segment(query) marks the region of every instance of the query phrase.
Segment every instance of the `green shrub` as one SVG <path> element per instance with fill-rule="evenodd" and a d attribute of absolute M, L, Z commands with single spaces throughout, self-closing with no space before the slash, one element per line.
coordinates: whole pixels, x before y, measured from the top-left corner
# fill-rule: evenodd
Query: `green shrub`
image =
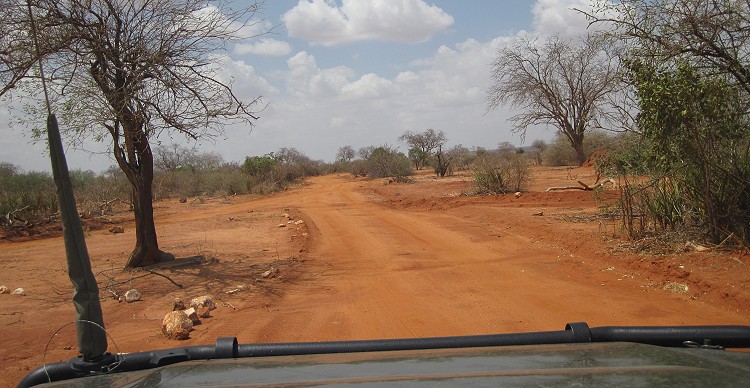
<path fill-rule="evenodd" d="M 633 83 L 636 87 L 641 111 L 638 117 L 638 123 L 642 136 L 633 149 L 617 154 L 607 166 L 625 177 L 638 174 L 650 177 L 649 181 L 628 189 L 623 196 L 623 212 L 627 214 L 642 211 L 643 228 L 627 230 L 633 239 L 651 230 L 668 229 L 674 230 L 687 227 L 701 229 L 707 241 L 718 244 L 728 240 L 746 245 L 750 242 L 750 136 L 744 98 L 737 89 L 723 78 L 707 74 L 687 63 L 678 62 L 671 66 L 660 67 L 639 62 L 629 62 L 628 66 Z"/>
<path fill-rule="evenodd" d="M 36 172 L 18 173 L 17 170 L 9 173 L 0 174 L 0 212 L 4 215 L 18 210 L 25 209 L 23 213 L 27 215 L 42 216 L 48 215 L 57 211 L 58 207 L 54 182 L 50 174 L 43 172 Z"/>
<path fill-rule="evenodd" d="M 399 181 L 404 180 L 413 174 L 410 160 L 403 154 L 387 146 L 382 146 L 374 149 L 364 163 L 365 167 L 366 175 L 371 178 L 377 178 L 392 177 Z"/>
<path fill-rule="evenodd" d="M 242 166 L 242 171 L 247 174 L 256 177 L 264 177 L 269 176 L 277 162 L 272 156 L 268 155 L 262 156 L 250 156 L 246 157 L 244 162 Z"/>

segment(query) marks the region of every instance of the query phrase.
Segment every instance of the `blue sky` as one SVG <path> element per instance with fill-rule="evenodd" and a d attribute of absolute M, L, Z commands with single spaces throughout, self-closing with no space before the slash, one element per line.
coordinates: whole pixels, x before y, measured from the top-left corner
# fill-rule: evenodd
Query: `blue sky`
<path fill-rule="evenodd" d="M 253 127 L 225 127 L 225 133 L 211 141 L 190 142 L 178 136 L 162 136 L 154 141 L 166 145 L 174 142 L 220 153 L 226 161 L 242 161 L 246 155 L 260 155 L 286 147 L 293 147 L 314 158 L 332 162 L 339 147 L 349 145 L 355 148 L 387 144 L 404 148 L 396 138 L 406 130 L 421 131 L 430 128 L 446 132 L 450 144 L 491 148 L 504 141 L 521 145 L 520 135 L 511 132 L 508 118 L 514 113 L 509 106 L 486 113 L 484 97 L 489 83 L 489 66 L 497 51 L 521 33 L 572 36 L 585 31 L 586 21 L 571 8 L 585 6 L 585 0 L 267 0 L 247 34 L 255 35 L 273 28 L 272 32 L 240 41 L 215 58 L 223 76 L 232 79 L 236 92 L 247 100 L 260 96 L 267 106 Z M 10 162 L 26 170 L 50 170 L 43 143 L 33 144 L 24 128 L 8 127 L 9 113 L 7 108 L 0 110 L 0 162 Z M 71 167 L 101 171 L 114 164 L 109 156 L 107 143 L 86 142 L 81 148 L 68 147 L 67 156 Z M 530 128 L 526 137 L 526 145 L 535 139 L 550 139 L 554 133 L 552 129 Z"/>

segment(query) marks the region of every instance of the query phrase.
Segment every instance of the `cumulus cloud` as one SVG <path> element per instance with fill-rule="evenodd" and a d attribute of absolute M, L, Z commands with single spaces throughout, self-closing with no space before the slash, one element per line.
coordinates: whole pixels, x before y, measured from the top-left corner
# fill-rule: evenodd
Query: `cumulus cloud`
<path fill-rule="evenodd" d="M 373 73 L 369 73 L 364 75 L 355 81 L 343 86 L 342 88 L 342 92 L 345 98 L 357 99 L 380 98 L 388 97 L 399 91 L 399 88 L 391 81 L 381 77 Z"/>
<path fill-rule="evenodd" d="M 446 131 L 451 142 L 472 145 L 492 146 L 501 140 L 517 140 L 504 126 L 510 113 L 505 110 L 485 112 L 485 91 L 489 81 L 489 64 L 499 48 L 513 40 L 514 36 L 503 36 L 488 42 L 469 39 L 454 45 L 443 45 L 436 49 L 430 57 L 408 64 L 408 68 L 391 77 L 375 73 L 358 74 L 355 70 L 345 66 L 321 67 L 311 53 L 302 50 L 288 59 L 286 72 L 278 78 L 286 82 L 286 93 L 272 104 L 252 134 L 261 153 L 275 149 L 267 144 L 282 144 L 297 148 L 315 158 L 331 159 L 339 146 L 350 144 L 356 148 L 372 145 L 392 144 L 398 146 L 397 137 L 406 130 L 421 130 L 432 128 Z M 536 138 L 533 130 L 529 138 Z"/>
<path fill-rule="evenodd" d="M 185 21 L 188 27 L 201 29 L 207 25 L 211 25 L 215 28 L 230 35 L 243 39 L 250 39 L 269 32 L 273 27 L 268 20 L 250 19 L 252 20 L 242 20 L 234 16 L 229 18 L 224 14 L 222 9 L 214 5 L 209 4 L 191 13 L 192 19 Z"/>
<path fill-rule="evenodd" d="M 491 147 L 501 141 L 519 142 L 518 136 L 511 133 L 507 118 L 513 114 L 508 107 L 486 112 L 485 93 L 490 82 L 489 65 L 499 50 L 517 37 L 514 33 L 486 41 L 468 38 L 457 44 L 442 44 L 426 57 L 398 66 L 402 71 L 392 76 L 371 67 L 363 71 L 348 66 L 322 65 L 313 54 L 314 50 L 294 52 L 291 46 L 262 36 L 236 44 L 233 54 L 282 55 L 269 60 L 278 61 L 272 69 L 262 74 L 248 63 L 223 55 L 214 56 L 216 74 L 231 82 L 243 100 L 263 96 L 268 104 L 252 131 L 245 126 L 227 128 L 226 134 L 230 141 L 220 141 L 205 150 L 219 151 L 228 160 L 240 160 L 248 155 L 259 155 L 285 147 L 294 147 L 314 158 L 332 160 L 338 147 L 345 145 L 359 147 L 387 144 L 399 146 L 396 138 L 406 130 L 422 131 L 427 128 L 446 131 L 450 143 Z M 413 42 L 427 39 L 453 23 L 453 18 L 438 8 L 416 0 L 303 0 L 283 16 L 289 34 L 317 44 L 330 46 L 365 39 Z M 525 34 L 577 34 L 586 30 L 586 20 L 570 8 L 586 6 L 586 0 L 537 0 L 528 4 L 534 15 L 533 23 Z M 542 138 L 553 132 L 540 128 L 531 128 L 526 139 Z M 258 35 L 267 25 L 260 23 L 242 30 L 246 36 Z M 320 50 L 328 54 L 331 49 Z"/>
<path fill-rule="evenodd" d="M 278 89 L 273 86 L 263 77 L 257 74 L 254 68 L 250 65 L 241 60 L 235 60 L 226 55 L 221 54 L 217 54 L 210 57 L 212 63 L 211 70 L 213 74 L 219 81 L 230 84 L 236 95 L 241 98 L 251 100 L 261 96 L 265 96 L 278 93 Z"/>
<path fill-rule="evenodd" d="M 391 78 L 372 73 L 357 75 L 356 71 L 346 66 L 320 68 L 314 56 L 304 51 L 297 53 L 287 60 L 288 71 L 283 76 L 290 94 L 299 97 L 304 97 L 305 101 L 299 101 L 294 105 L 307 104 L 360 104 L 364 112 L 370 110 L 374 100 L 382 100 L 394 110 L 401 104 L 406 104 L 416 110 L 423 109 L 423 113 L 439 111 L 451 107 L 475 105 L 483 109 L 484 89 L 489 81 L 489 70 L 487 64 L 491 62 L 498 48 L 512 41 L 511 37 L 502 37 L 489 42 L 480 42 L 474 39 L 469 39 L 451 47 L 444 45 L 439 47 L 431 57 L 409 63 L 410 69 L 401 72 Z M 414 116 L 418 118 L 423 116 L 414 110 Z"/>
<path fill-rule="evenodd" d="M 368 73 L 357 78 L 354 70 L 345 66 L 339 66 L 322 69 L 318 67 L 315 57 L 307 52 L 303 51 L 296 54 L 287 60 L 288 72 L 285 78 L 287 83 L 287 90 L 292 94 L 299 97 L 304 97 L 308 100 L 305 104 L 324 101 L 328 99 L 332 101 L 356 100 L 388 97 L 399 91 L 396 85 L 391 81 L 373 73 Z"/>
<path fill-rule="evenodd" d="M 353 70 L 345 66 L 340 66 L 324 69 L 320 69 L 314 56 L 304 51 L 296 54 L 287 60 L 288 72 L 286 77 L 287 87 L 287 91 L 292 95 L 298 97 L 305 97 L 306 100 L 305 105 L 321 98 L 328 98 L 340 95 L 342 89 L 356 73 Z"/>
<path fill-rule="evenodd" d="M 454 18 L 436 6 L 427 4 L 422 0 L 374 0 L 370 1 L 352 0 L 342 0 L 340 7 L 334 2 L 322 0 L 300 0 L 298 4 L 281 17 L 290 36 L 306 40 L 312 43 L 330 46 L 365 40 L 379 40 L 414 43 L 426 41 L 434 34 L 454 24 Z"/>
<path fill-rule="evenodd" d="M 536 33 L 545 36 L 556 35 L 573 37 L 585 34 L 587 31 L 588 22 L 583 14 L 575 9 L 586 11 L 592 9 L 591 0 L 539 0 L 533 5 L 532 12 L 534 17 L 533 22 L 533 26 Z"/>
<path fill-rule="evenodd" d="M 234 53 L 239 55 L 250 54 L 266 56 L 282 56 L 290 54 L 292 50 L 291 45 L 287 42 L 274 39 L 263 38 L 255 42 L 249 44 L 241 43 L 236 44 L 234 48 Z"/>

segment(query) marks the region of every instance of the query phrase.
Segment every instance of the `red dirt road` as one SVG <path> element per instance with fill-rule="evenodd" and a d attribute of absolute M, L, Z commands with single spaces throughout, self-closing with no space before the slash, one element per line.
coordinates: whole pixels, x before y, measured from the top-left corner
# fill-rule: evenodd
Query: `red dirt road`
<path fill-rule="evenodd" d="M 616 325 L 750 324 L 749 260 L 738 253 L 708 252 L 654 256 L 612 252 L 620 243 L 618 222 L 595 220 L 598 207 L 612 201 L 612 193 L 599 198 L 592 192 L 543 192 L 544 186 L 569 185 L 577 179 L 593 181 L 591 169 L 536 169 L 531 191 L 520 196 L 465 197 L 459 194 L 471 189 L 469 176 L 438 180 L 422 174 L 413 184 L 385 184 L 342 175 L 311 178 L 304 186 L 265 198 L 238 197 L 181 204 L 175 201 L 157 202 L 157 228 L 162 246 L 181 257 L 200 255 L 211 258 L 201 263 L 153 270 L 160 275 L 120 270 L 133 244 L 129 222 L 123 221 L 127 233 L 114 235 L 104 230 L 90 232 L 88 243 L 100 286 L 106 326 L 116 346 L 110 343 L 111 351 L 129 352 L 214 342 L 218 336 L 237 336 L 241 343 L 336 340 L 479 334 L 562 329 L 567 322 L 584 321 L 593 326 Z M 72 324 L 73 315 L 61 238 L 21 242 L 0 241 L 0 284 L 26 288 L 27 296 L 0 295 L 1 385 L 15 384 L 29 369 L 39 365 L 48 346 L 46 361 L 64 360 L 77 354 Z M 186 342 L 167 341 L 160 334 L 160 322 L 175 297 L 190 298 L 210 293 L 221 306 L 195 330 Z M 110 291 L 120 294 L 132 287 L 143 293 L 142 301 L 130 304 L 112 299 Z M 674 293 L 664 289 L 671 281 L 688 285 L 687 293 Z M 263 278 L 260 274 L 272 267 L 279 269 L 279 276 Z"/>

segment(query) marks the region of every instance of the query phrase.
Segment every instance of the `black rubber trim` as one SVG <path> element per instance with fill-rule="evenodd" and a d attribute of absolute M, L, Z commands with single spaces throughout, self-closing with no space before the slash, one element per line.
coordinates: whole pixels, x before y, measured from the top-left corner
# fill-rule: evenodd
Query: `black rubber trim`
<path fill-rule="evenodd" d="M 82 377 L 95 373 L 110 373 L 143 370 L 190 360 L 201 360 L 274 356 L 408 350 L 524 345 L 601 342 L 629 342 L 672 347 L 683 347 L 686 341 L 702 344 L 710 344 L 728 348 L 750 348 L 750 326 L 693 326 L 671 327 L 643 326 L 611 326 L 591 328 L 583 321 L 566 324 L 565 330 L 557 331 L 469 336 L 353 341 L 281 343 L 239 345 L 235 337 L 218 339 L 215 346 L 194 346 L 146 352 L 108 355 L 99 364 L 84 362 L 77 358 L 64 362 L 48 364 L 31 372 L 19 383 L 18 387 L 27 387 L 45 383 Z"/>

